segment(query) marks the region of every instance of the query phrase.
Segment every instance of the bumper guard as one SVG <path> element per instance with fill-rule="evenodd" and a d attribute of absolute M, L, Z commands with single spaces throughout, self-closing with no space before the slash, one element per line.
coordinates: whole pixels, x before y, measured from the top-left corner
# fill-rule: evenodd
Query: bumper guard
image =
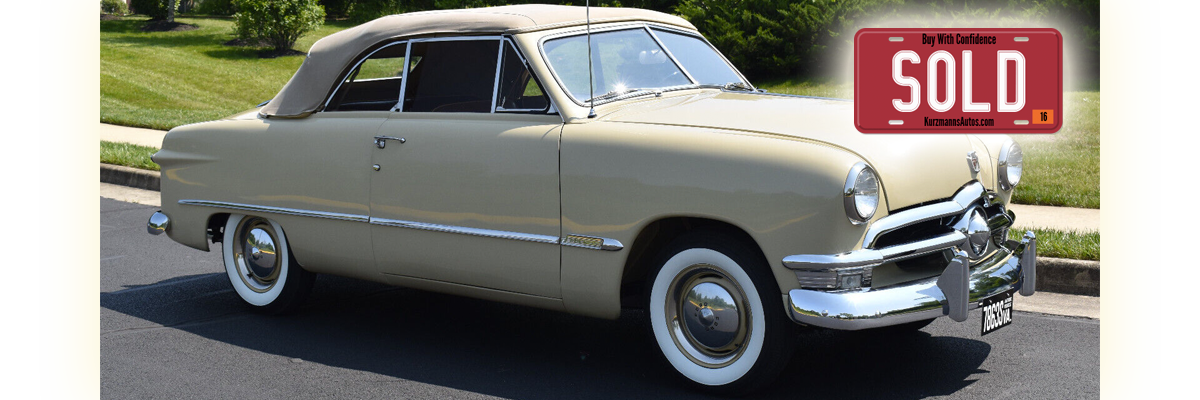
<path fill-rule="evenodd" d="M 787 296 L 791 318 L 798 323 L 827 328 L 845 330 L 859 330 L 894 325 L 946 316 L 960 322 L 965 320 L 969 310 L 978 308 L 981 302 L 993 296 L 1018 288 L 1023 296 L 1034 295 L 1036 278 L 1036 238 L 1032 232 L 1027 232 L 1020 242 L 1010 240 L 1000 249 L 972 264 L 963 252 L 955 250 L 955 258 L 940 276 L 905 284 L 882 288 L 833 292 L 799 289 L 791 290 Z"/>

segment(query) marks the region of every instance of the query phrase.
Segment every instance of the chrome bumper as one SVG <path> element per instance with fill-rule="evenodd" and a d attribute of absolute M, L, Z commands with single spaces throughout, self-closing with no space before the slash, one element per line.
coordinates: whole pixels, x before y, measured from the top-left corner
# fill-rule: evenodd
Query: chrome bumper
<path fill-rule="evenodd" d="M 957 321 L 965 320 L 967 311 L 976 308 L 986 299 L 1018 288 L 1023 296 L 1034 295 L 1036 278 L 1036 239 L 1031 231 L 1019 242 L 1009 240 L 1000 248 L 980 260 L 971 262 L 960 251 L 941 276 L 884 288 L 840 291 L 833 292 L 816 290 L 796 289 L 789 291 L 787 300 L 791 318 L 801 324 L 841 330 L 859 330 L 894 325 L 951 315 Z"/>
<path fill-rule="evenodd" d="M 147 223 L 147 233 L 154 235 L 158 235 L 167 232 L 170 226 L 170 220 L 168 216 L 160 211 L 156 211 L 149 219 Z"/>

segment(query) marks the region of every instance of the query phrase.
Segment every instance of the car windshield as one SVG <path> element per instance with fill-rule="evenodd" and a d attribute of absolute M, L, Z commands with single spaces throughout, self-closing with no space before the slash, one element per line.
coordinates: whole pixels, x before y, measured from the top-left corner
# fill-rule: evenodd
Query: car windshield
<path fill-rule="evenodd" d="M 544 51 L 551 68 L 573 98 L 585 104 L 592 97 L 597 104 L 643 93 L 702 85 L 742 88 L 749 87 L 712 47 L 697 37 L 656 29 L 654 37 L 645 27 L 621 30 L 600 32 L 591 34 L 592 65 L 594 74 L 589 92 L 588 55 L 587 36 L 583 34 L 547 40 L 544 45 Z M 659 45 L 659 39 L 667 49 Z"/>

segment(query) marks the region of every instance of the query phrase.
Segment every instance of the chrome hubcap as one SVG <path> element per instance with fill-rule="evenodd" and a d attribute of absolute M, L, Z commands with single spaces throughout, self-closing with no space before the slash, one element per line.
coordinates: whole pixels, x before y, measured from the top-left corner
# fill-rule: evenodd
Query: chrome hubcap
<path fill-rule="evenodd" d="M 734 362 L 741 354 L 749 334 L 750 318 L 742 290 L 724 271 L 714 265 L 698 264 L 689 267 L 676 276 L 669 289 L 665 312 L 674 341 L 681 352 L 694 362 L 705 367 L 718 368 Z"/>
<path fill-rule="evenodd" d="M 244 220 L 238 225 L 232 245 L 235 252 L 234 256 L 242 279 L 249 288 L 257 292 L 265 292 L 271 289 L 278 280 L 281 270 L 281 259 L 278 254 L 277 237 L 273 227 L 264 218 L 252 217 Z"/>
<path fill-rule="evenodd" d="M 728 345 L 736 338 L 739 318 L 738 308 L 728 290 L 718 284 L 706 281 L 695 285 L 687 293 L 685 297 L 686 301 L 683 305 L 683 314 L 687 334 L 697 342 L 703 349 L 719 349 Z"/>

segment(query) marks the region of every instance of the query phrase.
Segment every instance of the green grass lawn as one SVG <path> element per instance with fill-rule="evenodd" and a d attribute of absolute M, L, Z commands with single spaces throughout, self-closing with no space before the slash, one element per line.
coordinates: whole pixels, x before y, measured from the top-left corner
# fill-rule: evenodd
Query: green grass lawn
<path fill-rule="evenodd" d="M 1013 203 L 1090 208 L 1100 208 L 1100 161 L 1099 157 L 1100 141 L 1100 91 L 1074 91 L 1064 93 L 1064 114 L 1063 127 L 1058 133 L 1047 135 L 1011 135 L 1022 147 L 1025 157 L 1024 175 L 1012 199 Z M 853 84 L 828 81 L 796 80 L 763 81 L 758 87 L 778 93 L 853 99 Z"/>
<path fill-rule="evenodd" d="M 151 160 L 151 156 L 159 150 L 157 148 L 126 143 L 119 143 L 104 141 L 100 141 L 100 163 L 118 165 L 149 170 L 160 170 L 159 166 Z"/>
<path fill-rule="evenodd" d="M 179 22 L 197 25 L 200 29 L 178 32 L 143 32 L 139 30 L 146 18 L 134 17 L 116 21 L 100 21 L 101 121 L 106 123 L 166 130 L 179 125 L 222 118 L 249 109 L 273 97 L 303 62 L 304 56 L 292 56 L 263 60 L 257 56 L 259 49 L 222 45 L 234 38 L 232 20 L 220 18 L 177 18 Z M 302 37 L 293 48 L 307 51 L 317 39 L 352 26 L 344 22 L 327 22 L 323 27 Z"/>
<path fill-rule="evenodd" d="M 1021 145 L 1025 155 L 1025 173 L 1013 197 L 1014 202 L 1025 204 L 1100 208 L 1100 92 L 1096 91 L 1064 92 L 1064 118 L 1062 130 L 1052 135 L 1013 135 L 1014 139 Z"/>
<path fill-rule="evenodd" d="M 1100 234 L 1096 232 L 1087 232 L 1065 231 L 1045 229 L 1033 229 L 1037 239 L 1037 250 L 1038 256 L 1084 260 L 1100 260 Z M 1020 240 L 1025 231 L 1024 229 L 1009 231 L 1009 239 Z"/>

